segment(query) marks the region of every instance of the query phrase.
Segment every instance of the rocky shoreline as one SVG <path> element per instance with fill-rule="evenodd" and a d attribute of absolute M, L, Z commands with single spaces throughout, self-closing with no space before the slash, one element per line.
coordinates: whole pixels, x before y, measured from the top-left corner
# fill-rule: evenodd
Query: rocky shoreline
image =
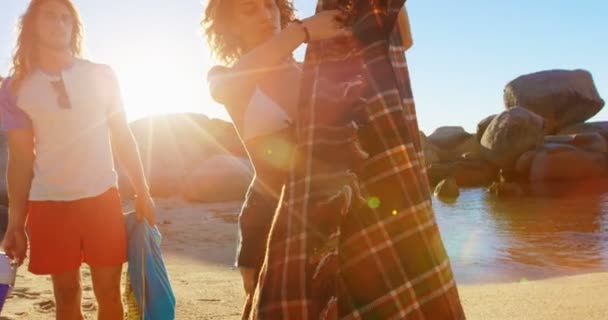
<path fill-rule="evenodd" d="M 521 76 L 507 84 L 504 90 L 505 111 L 485 118 L 478 123 L 477 133 L 468 133 L 461 127 L 440 127 L 427 137 L 421 133 L 430 184 L 436 186 L 435 193 L 440 199 L 453 200 L 459 195 L 458 187 L 488 187 L 488 191 L 498 196 L 517 196 L 525 192 L 520 184 L 537 183 L 555 183 L 601 179 L 608 177 L 608 121 L 587 122 L 603 108 L 605 102 L 599 95 L 590 72 L 582 70 L 549 70 Z"/>

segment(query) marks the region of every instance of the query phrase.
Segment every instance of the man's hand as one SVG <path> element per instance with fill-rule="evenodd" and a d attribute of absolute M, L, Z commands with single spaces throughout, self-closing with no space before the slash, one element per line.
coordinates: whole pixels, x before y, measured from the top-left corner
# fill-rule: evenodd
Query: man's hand
<path fill-rule="evenodd" d="M 149 224 L 152 226 L 156 225 L 156 221 L 155 204 L 151 196 L 147 195 L 140 196 L 138 195 L 135 200 L 135 208 L 137 220 L 141 222 L 145 219 L 147 219 Z"/>
<path fill-rule="evenodd" d="M 25 227 L 11 226 L 9 225 L 4 237 L 3 241 L 2 246 L 5 252 L 10 259 L 14 261 L 20 266 L 22 265 L 25 259 L 28 245 L 28 240 L 25 231 Z"/>

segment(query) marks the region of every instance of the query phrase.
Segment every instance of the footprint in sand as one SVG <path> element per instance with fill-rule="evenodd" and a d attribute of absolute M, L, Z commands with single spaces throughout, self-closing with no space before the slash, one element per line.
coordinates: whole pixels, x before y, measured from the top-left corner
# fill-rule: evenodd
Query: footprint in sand
<path fill-rule="evenodd" d="M 44 301 L 36 302 L 34 305 L 35 310 L 42 313 L 47 313 L 53 311 L 53 310 L 55 307 L 55 302 L 52 300 L 42 300 Z"/>
<path fill-rule="evenodd" d="M 14 297 L 18 298 L 33 299 L 39 298 L 40 294 L 39 292 L 30 292 L 30 288 L 14 288 L 12 291 L 11 296 L 10 294 L 9 299 Z"/>

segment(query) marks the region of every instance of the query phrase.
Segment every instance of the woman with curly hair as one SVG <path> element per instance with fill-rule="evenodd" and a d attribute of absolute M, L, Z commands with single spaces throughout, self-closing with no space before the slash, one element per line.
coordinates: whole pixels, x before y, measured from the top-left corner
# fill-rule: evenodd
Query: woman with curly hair
<path fill-rule="evenodd" d="M 247 318 L 260 269 L 264 259 L 270 226 L 288 173 L 293 144 L 291 124 L 294 117 L 300 91 L 301 69 L 293 58 L 293 51 L 305 42 L 328 39 L 348 34 L 340 25 L 340 12 L 336 10 L 322 12 L 301 21 L 294 19 L 293 4 L 288 0 L 210 0 L 202 23 L 210 46 L 218 59 L 226 65 L 213 67 L 208 74 L 209 86 L 212 97 L 227 109 L 244 144 L 256 172 L 239 217 L 239 245 L 236 263 L 241 272 L 247 297 L 243 318 Z"/>

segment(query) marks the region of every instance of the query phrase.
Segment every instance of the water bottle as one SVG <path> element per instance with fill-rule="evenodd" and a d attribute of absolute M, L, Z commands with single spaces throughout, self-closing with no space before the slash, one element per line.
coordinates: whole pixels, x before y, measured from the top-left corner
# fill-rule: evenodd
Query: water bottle
<path fill-rule="evenodd" d="M 4 252 L 0 252 L 0 314 L 1 314 L 4 304 L 13 287 L 15 282 L 16 272 L 16 268 L 12 265 L 11 260 Z"/>

